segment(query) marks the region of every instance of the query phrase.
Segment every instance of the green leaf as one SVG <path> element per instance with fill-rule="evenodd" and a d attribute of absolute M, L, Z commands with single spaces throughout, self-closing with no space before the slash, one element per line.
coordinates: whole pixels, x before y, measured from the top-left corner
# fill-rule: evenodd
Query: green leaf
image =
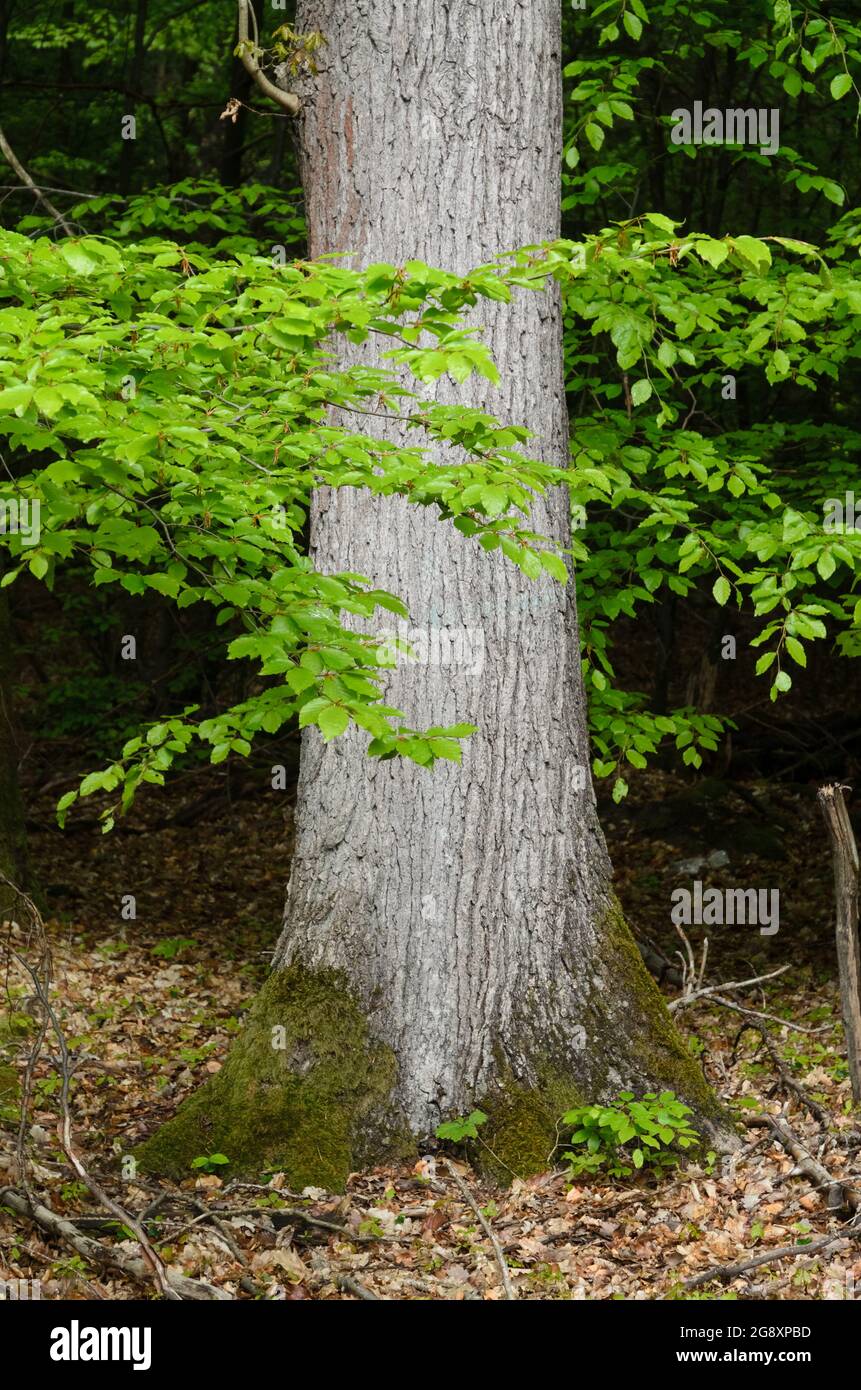
<path fill-rule="evenodd" d="M 651 382 L 643 378 L 635 382 L 631 389 L 631 395 L 634 406 L 642 405 L 652 395 L 652 387 Z"/>
<path fill-rule="evenodd" d="M 712 239 L 698 240 L 695 244 L 695 251 L 709 264 L 716 269 L 729 257 L 730 248 L 726 242 Z"/>
<path fill-rule="evenodd" d="M 342 734 L 349 725 L 349 716 L 346 710 L 339 706 L 329 705 L 320 712 L 316 721 L 324 737 L 328 741 Z"/>
<path fill-rule="evenodd" d="M 853 83 L 851 75 L 847 72 L 843 72 L 834 77 L 831 81 L 830 86 L 830 94 L 834 100 L 838 100 L 847 94 L 852 90 Z"/>
<path fill-rule="evenodd" d="M 482 488 L 480 496 L 483 508 L 488 515 L 497 515 L 505 511 L 508 505 L 508 495 L 503 489 L 498 487 L 489 486 Z"/>

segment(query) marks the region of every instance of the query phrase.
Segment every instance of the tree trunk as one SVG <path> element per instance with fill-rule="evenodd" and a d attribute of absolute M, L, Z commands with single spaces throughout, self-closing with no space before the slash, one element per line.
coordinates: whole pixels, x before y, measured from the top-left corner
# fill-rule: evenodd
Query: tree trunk
<path fill-rule="evenodd" d="M 150 1166 L 180 1168 L 202 1143 L 216 1143 L 239 1168 L 278 1162 L 295 1182 L 342 1182 L 351 1167 L 405 1152 L 445 1119 L 479 1106 L 490 1116 L 483 1135 L 508 1174 L 546 1168 L 560 1115 L 575 1102 L 665 1084 L 695 1106 L 699 1117 L 716 1115 L 715 1103 L 670 1022 L 610 891 L 610 869 L 591 785 L 573 587 L 535 581 L 407 502 L 345 490 L 318 493 L 312 513 L 312 554 L 321 571 L 359 571 L 404 598 L 429 660 L 393 671 L 386 697 L 418 728 L 464 720 L 480 727 L 466 746 L 462 766 L 438 763 L 431 773 L 405 760 L 369 761 L 359 732 L 324 745 L 316 729 L 304 731 L 295 850 L 284 928 L 274 966 L 244 1037 L 218 1076 L 142 1152 Z M 311 253 L 354 252 L 357 264 L 418 260 L 463 272 L 513 248 L 559 235 L 561 92 L 558 0 L 350 0 L 305 0 L 296 18 L 299 31 L 320 28 L 328 40 L 299 114 Z M 559 295 L 550 289 L 476 312 L 501 372 L 501 385 L 439 383 L 428 394 L 477 407 L 533 430 L 530 453 L 561 466 L 568 456 Z M 533 527 L 565 543 L 570 531 L 568 495 L 557 492 L 534 508 Z"/>
<path fill-rule="evenodd" d="M 23 813 L 18 786 L 18 754 L 12 708 L 13 658 L 11 644 L 11 626 L 6 592 L 0 592 L 0 873 L 21 888 L 25 887 L 26 871 L 26 844 Z M 0 880 L 0 918 L 14 907 L 15 894 Z"/>

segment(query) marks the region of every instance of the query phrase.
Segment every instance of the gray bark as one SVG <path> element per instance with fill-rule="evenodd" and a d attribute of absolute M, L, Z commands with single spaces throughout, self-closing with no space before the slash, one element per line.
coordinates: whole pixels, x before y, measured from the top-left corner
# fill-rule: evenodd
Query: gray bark
<path fill-rule="evenodd" d="M 506 1077 L 527 1088 L 548 1069 L 572 1078 L 587 1096 L 656 1075 L 643 1044 L 657 1003 L 648 990 L 640 1002 L 640 961 L 618 966 L 629 944 L 608 940 L 609 866 L 591 786 L 573 583 L 530 582 L 498 554 L 487 554 L 422 508 L 352 490 L 320 493 L 312 514 L 312 552 L 322 571 L 359 571 L 406 600 L 412 626 L 432 635 L 470 633 L 460 664 L 418 664 L 393 671 L 386 694 L 415 728 L 466 720 L 480 727 L 466 746 L 462 766 L 438 763 L 431 772 L 399 759 L 377 764 L 364 756 L 368 736 L 354 732 L 326 747 L 315 729 L 304 732 L 294 862 L 276 965 L 339 969 L 367 1009 L 373 1033 L 394 1050 L 399 1069 L 396 1099 L 413 1132 L 421 1135 L 486 1095 Z M 561 102 L 559 0 L 302 0 L 296 27 L 322 30 L 327 38 L 317 79 L 306 81 L 300 123 L 311 254 L 353 252 L 355 264 L 419 260 L 461 273 L 518 246 L 555 238 L 559 232 Z M 427 394 L 476 406 L 534 431 L 529 453 L 559 466 L 568 460 L 559 295 L 551 289 L 474 310 L 501 371 L 500 387 L 472 379 L 460 388 L 445 380 Z M 568 496 L 557 492 L 534 507 L 534 528 L 565 542 L 570 530 Z"/>

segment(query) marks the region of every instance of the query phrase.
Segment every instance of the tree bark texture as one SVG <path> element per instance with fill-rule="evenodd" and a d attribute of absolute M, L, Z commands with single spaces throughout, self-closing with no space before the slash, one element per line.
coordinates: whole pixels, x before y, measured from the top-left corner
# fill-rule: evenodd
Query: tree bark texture
<path fill-rule="evenodd" d="M 842 1011 L 852 1092 L 855 1103 L 861 1103 L 861 944 L 859 940 L 859 893 L 861 886 L 858 849 L 843 792 L 849 789 L 836 785 L 826 785 L 819 789 L 818 797 L 831 841 L 834 869 L 836 920 L 836 938 Z"/>
<path fill-rule="evenodd" d="M 415 729 L 467 720 L 480 730 L 466 743 L 462 766 L 439 762 L 429 772 L 405 760 L 369 761 L 366 735 L 355 731 L 325 746 L 317 729 L 304 731 L 294 859 L 276 970 L 252 1021 L 244 1074 L 264 1071 L 268 1106 L 280 1075 L 253 1039 L 283 1023 L 289 1037 L 282 1065 L 302 1094 L 282 1122 L 329 1132 L 333 1113 L 345 1105 L 344 1131 L 353 1136 L 329 1163 L 293 1160 L 305 1181 L 393 1152 L 407 1135 L 426 1137 L 443 1120 L 481 1105 L 491 1117 L 484 1133 L 507 1172 L 545 1167 L 561 1113 L 575 1101 L 667 1084 L 704 1114 L 714 1109 L 710 1094 L 672 1026 L 616 905 L 591 782 L 573 584 L 529 580 L 497 553 L 488 554 L 423 508 L 347 489 L 319 492 L 312 511 L 312 557 L 323 572 L 357 571 L 403 598 L 429 659 L 393 670 L 385 694 Z M 325 33 L 318 77 L 305 79 L 299 122 L 311 256 L 340 252 L 355 264 L 421 262 L 463 273 L 505 252 L 559 235 L 561 123 L 559 0 L 301 0 L 296 27 Z M 553 287 L 474 310 L 501 373 L 501 384 L 444 381 L 426 389 L 429 397 L 477 407 L 531 430 L 530 454 L 563 466 L 568 455 L 559 295 Z M 533 528 L 566 544 L 570 531 L 568 496 L 558 491 L 535 505 Z M 338 1058 L 325 1035 L 342 1017 L 359 1050 Z M 218 1105 L 233 1106 L 242 1064 L 229 1062 Z M 326 1075 L 326 1105 L 312 1086 L 317 1071 Z M 208 1133 L 239 1143 L 215 1118 Z M 340 1093 L 333 1072 L 345 1067 Z"/>

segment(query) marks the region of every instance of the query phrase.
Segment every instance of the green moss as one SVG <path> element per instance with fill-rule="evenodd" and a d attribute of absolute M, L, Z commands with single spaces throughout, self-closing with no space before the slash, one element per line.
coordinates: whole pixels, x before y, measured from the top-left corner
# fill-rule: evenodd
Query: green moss
<path fill-rule="evenodd" d="M 636 1059 L 638 1067 L 655 1087 L 669 1089 L 693 1109 L 698 1125 L 726 1125 L 726 1119 L 713 1092 L 706 1082 L 698 1062 L 692 1056 L 675 1026 L 658 987 L 646 967 L 617 899 L 612 895 L 599 931 L 603 971 L 611 985 L 617 1008 L 619 999 L 629 1001 L 624 1038 L 625 1051 Z M 608 1037 L 599 1052 L 612 1061 L 618 1041 Z M 609 1074 L 602 1087 L 600 1099 L 612 1099 Z M 593 1002 L 600 1009 L 603 996 L 602 990 Z"/>
<path fill-rule="evenodd" d="M 621 1090 L 669 1089 L 692 1108 L 694 1125 L 717 1143 L 732 1127 L 674 1024 L 658 987 L 647 970 L 617 900 L 613 896 L 596 928 L 597 955 L 587 968 L 592 982 L 587 988 L 582 1021 L 589 1046 L 583 1051 L 573 1048 L 571 1038 L 552 1037 L 541 1018 L 519 1017 L 519 1076 L 503 1057 L 499 1058 L 499 1080 L 478 1105 L 489 1117 L 472 1155 L 477 1165 L 498 1179 L 508 1181 L 546 1170 L 558 1141 L 561 1116 L 568 1110 L 586 1103 L 613 1101 Z M 526 1070 L 537 1079 L 534 1084 L 525 1084 L 522 1077 Z"/>
<path fill-rule="evenodd" d="M 290 967 L 272 973 L 255 1001 L 249 1020 L 221 1069 L 136 1153 L 143 1170 L 187 1178 L 193 1158 L 220 1151 L 230 1159 L 228 1174 L 255 1174 L 274 1169 L 284 1171 L 293 1188 L 310 1184 L 340 1189 L 351 1170 L 415 1155 L 415 1143 L 392 1102 L 398 1067 L 392 1050 L 371 1037 L 365 1012 L 339 973 Z M 515 1022 L 515 1045 L 498 1050 L 494 1080 L 477 1104 L 489 1117 L 474 1155 L 481 1166 L 503 1181 L 545 1170 L 559 1138 L 559 1123 L 566 1110 L 591 1101 L 612 1101 L 620 1090 L 671 1089 L 693 1109 L 696 1127 L 729 1128 L 714 1096 L 673 1025 L 660 992 L 645 967 L 615 899 L 596 929 L 596 953 L 591 960 L 570 967 L 575 979 L 555 983 L 560 995 L 580 994 L 587 1048 L 578 1048 L 560 1023 L 550 1026 L 547 996 L 525 997 Z"/>
<path fill-rule="evenodd" d="M 20 1094 L 20 1085 L 17 1071 L 12 1065 L 0 1064 L 0 1106 L 13 1104 L 17 1104 Z"/>
<path fill-rule="evenodd" d="M 284 1171 L 293 1188 L 311 1184 L 341 1189 L 350 1171 L 384 1157 L 403 1157 L 415 1151 L 390 1101 L 398 1067 L 392 1050 L 370 1038 L 364 1013 L 337 972 L 311 972 L 295 965 L 271 974 L 257 997 L 245 1029 L 232 1048 L 220 1072 L 184 1103 L 177 1114 L 135 1152 L 142 1170 L 187 1178 L 194 1157 L 221 1151 L 231 1162 L 227 1174 L 256 1174 L 273 1169 Z"/>
<path fill-rule="evenodd" d="M 518 1082 L 509 1068 L 505 1069 L 496 1085 L 479 1106 L 489 1117 L 481 1132 L 481 1142 L 475 1146 L 471 1156 L 476 1166 L 499 1182 L 510 1183 L 513 1177 L 525 1177 L 547 1170 L 551 1165 L 558 1138 L 560 1117 L 569 1109 L 582 1103 L 582 1097 L 573 1079 L 550 1066 L 542 1068 L 536 1085 L 528 1087 Z"/>

